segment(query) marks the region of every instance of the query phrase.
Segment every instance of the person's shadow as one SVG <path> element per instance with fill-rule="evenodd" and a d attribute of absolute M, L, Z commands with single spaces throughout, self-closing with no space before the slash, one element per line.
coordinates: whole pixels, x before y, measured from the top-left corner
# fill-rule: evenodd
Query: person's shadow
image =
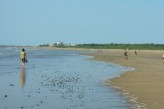
<path fill-rule="evenodd" d="M 25 73 L 25 68 L 23 68 L 21 69 L 20 78 L 20 84 L 22 88 L 24 87 L 25 83 L 26 76 L 25 78 L 26 74 Z"/>

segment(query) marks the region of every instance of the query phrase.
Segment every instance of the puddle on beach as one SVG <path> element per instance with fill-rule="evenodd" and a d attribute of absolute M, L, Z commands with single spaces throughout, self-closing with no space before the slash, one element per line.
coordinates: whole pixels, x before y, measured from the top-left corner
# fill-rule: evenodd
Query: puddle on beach
<path fill-rule="evenodd" d="M 0 76 L 0 87 L 1 85 L 0 94 L 0 109 L 131 109 L 132 105 L 126 101 L 124 97 L 114 89 L 110 87 L 106 87 L 103 83 L 104 83 L 105 79 L 115 77 L 119 75 L 122 71 L 128 70 L 128 68 L 123 67 L 112 64 L 108 64 L 108 63 L 89 60 L 87 58 L 89 57 L 79 55 L 77 51 L 64 51 L 38 50 L 37 54 L 34 50 L 29 50 L 28 53 L 29 57 L 29 61 L 26 65 L 24 69 L 20 68 L 20 62 L 18 61 L 9 63 L 14 66 L 6 70 L 7 66 L 1 67 Z M 14 60 L 17 58 L 13 58 L 13 62 Z M 2 60 L 0 64 L 2 64 L 3 58 Z M 9 73 L 3 73 L 7 71 Z"/>

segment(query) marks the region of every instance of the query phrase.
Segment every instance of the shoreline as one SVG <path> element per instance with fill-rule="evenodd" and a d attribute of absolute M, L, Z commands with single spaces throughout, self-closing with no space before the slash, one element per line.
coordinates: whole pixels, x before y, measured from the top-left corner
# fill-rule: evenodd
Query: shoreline
<path fill-rule="evenodd" d="M 124 72 L 118 77 L 108 80 L 106 80 L 106 85 L 116 88 L 118 91 L 122 92 L 122 95 L 126 97 L 133 105 L 137 104 L 138 108 L 143 109 L 161 109 L 164 107 L 163 100 L 164 102 L 164 97 L 162 97 L 164 93 L 164 87 L 163 89 L 164 83 L 164 69 L 164 65 L 162 61 L 162 55 L 164 52 L 164 50 L 137 50 L 137 56 L 134 54 L 135 50 L 129 50 L 128 55 L 128 60 L 126 60 L 124 54 L 124 50 L 120 49 L 86 49 L 66 48 L 62 48 L 46 47 L 42 49 L 66 50 L 84 50 L 93 51 L 91 52 L 85 53 L 85 52 L 81 54 L 83 54 L 93 56 L 93 60 L 108 62 L 116 64 L 127 67 L 131 67 L 135 69 L 135 70 Z"/>
<path fill-rule="evenodd" d="M 13 60 L 9 63 L 5 63 L 2 67 L 2 72 L 4 71 L 5 75 L 1 77 L 1 86 L 5 86 L 1 91 L 1 108 L 36 108 L 43 109 L 47 107 L 55 108 L 60 109 L 64 109 L 68 108 L 70 109 L 75 108 L 79 109 L 90 108 L 115 108 L 120 107 L 126 109 L 132 107 L 121 95 L 111 88 L 104 86 L 104 79 L 108 76 L 108 70 L 113 72 L 110 76 L 115 75 L 114 71 L 119 74 L 120 74 L 118 67 L 115 67 L 115 69 L 111 69 L 110 67 L 106 67 L 107 64 L 105 63 L 89 61 L 88 57 L 92 56 L 83 56 L 78 53 L 88 53 L 88 51 L 77 51 L 67 50 L 69 51 L 58 50 L 28 49 L 26 50 L 29 55 L 31 60 L 28 66 L 23 69 L 14 63 L 16 59 L 18 64 L 20 60 L 17 60 L 17 54 L 18 48 L 11 49 L 6 49 L 13 52 L 5 52 L 3 54 L 14 53 L 10 55 L 14 56 L 9 60 Z M 6 62 L 6 58 L 2 59 L 2 63 Z M 16 98 L 20 99 L 20 101 L 12 101 Z M 12 92 L 18 92 L 13 94 Z M 64 102 L 64 104 L 60 103 Z"/>
<path fill-rule="evenodd" d="M 126 60 L 123 54 L 125 50 L 104 50 L 100 53 L 92 53 L 88 55 L 95 56 L 91 59 L 95 60 L 108 62 L 121 65 L 122 66 L 131 67 L 136 69 L 134 70 L 125 72 L 118 77 L 106 81 L 107 86 L 112 86 L 122 92 L 123 95 L 131 97 L 131 99 L 130 97 L 132 103 L 139 103 L 141 109 L 143 108 L 150 109 L 162 109 L 164 106 L 163 102 L 164 100 L 163 93 L 164 95 L 164 87 L 163 89 L 164 83 L 164 65 L 162 61 L 162 55 L 164 51 L 160 50 L 137 50 L 138 55 L 135 55 L 134 50 L 130 50 L 128 54 L 128 59 Z"/>

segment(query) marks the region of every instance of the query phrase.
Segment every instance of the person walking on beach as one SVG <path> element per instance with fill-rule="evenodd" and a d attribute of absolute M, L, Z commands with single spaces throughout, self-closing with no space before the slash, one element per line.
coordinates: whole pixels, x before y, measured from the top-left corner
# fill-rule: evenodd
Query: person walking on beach
<path fill-rule="evenodd" d="M 163 65 L 164 63 L 164 53 L 162 58 L 163 60 Z"/>
<path fill-rule="evenodd" d="M 26 57 L 27 59 L 26 53 L 24 48 L 23 48 L 20 54 L 20 59 L 22 63 L 22 67 L 24 67 L 25 63 L 26 61 L 27 63 Z"/>
<path fill-rule="evenodd" d="M 135 55 L 137 55 L 137 51 L 135 49 Z"/>
<path fill-rule="evenodd" d="M 128 51 L 126 49 L 124 53 L 125 59 L 128 59 Z"/>

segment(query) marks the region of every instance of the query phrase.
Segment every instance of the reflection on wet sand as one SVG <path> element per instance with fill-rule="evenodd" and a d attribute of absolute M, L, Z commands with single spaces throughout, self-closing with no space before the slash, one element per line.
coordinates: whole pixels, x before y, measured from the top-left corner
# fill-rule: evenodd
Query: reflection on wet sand
<path fill-rule="evenodd" d="M 20 80 L 20 84 L 23 89 L 25 82 L 25 69 L 23 68 L 21 69 Z"/>

